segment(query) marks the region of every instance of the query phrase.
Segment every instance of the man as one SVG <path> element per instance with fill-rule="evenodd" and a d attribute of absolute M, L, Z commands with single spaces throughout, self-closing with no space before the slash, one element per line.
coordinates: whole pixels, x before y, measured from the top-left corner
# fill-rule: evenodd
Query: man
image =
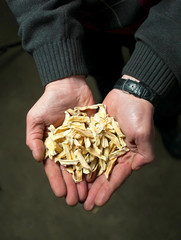
<path fill-rule="evenodd" d="M 168 96 L 171 89 L 176 89 L 180 83 L 181 76 L 180 67 L 181 58 L 180 43 L 181 31 L 180 27 L 181 21 L 180 13 L 181 7 L 180 1 L 176 0 L 152 1 L 151 5 L 147 5 L 147 1 L 120 1 L 112 0 L 102 1 L 78 0 L 74 1 L 40 0 L 13 1 L 7 0 L 20 25 L 19 34 L 21 36 L 24 49 L 32 54 L 35 60 L 42 82 L 45 87 L 45 92 L 29 112 L 27 116 L 27 143 L 37 161 L 42 161 L 44 157 L 44 149 L 43 138 L 47 127 L 51 124 L 57 126 L 62 123 L 65 109 L 77 106 L 92 105 L 94 101 L 92 93 L 86 83 L 86 75 L 94 74 L 100 87 L 106 96 L 103 102 L 107 107 L 108 114 L 118 121 L 125 135 L 130 152 L 117 160 L 109 181 L 102 175 L 94 181 L 87 179 L 78 184 L 74 183 L 70 175 L 52 161 L 48 159 L 44 162 L 45 170 L 51 186 L 55 194 L 60 197 L 66 197 L 67 204 L 74 205 L 83 201 L 85 210 L 92 210 L 95 205 L 102 206 L 107 202 L 113 193 L 133 171 L 139 169 L 144 165 L 154 160 L 153 142 L 154 136 L 153 115 L 156 107 L 160 105 L 161 99 Z M 118 46 L 127 45 L 133 51 L 129 61 L 122 70 L 123 64 L 121 54 Z M 136 40 L 135 50 L 133 44 L 133 33 Z M 98 52 L 103 41 L 105 47 Z M 149 16 L 147 12 L 153 4 Z M 113 54 L 110 49 L 114 49 Z"/>

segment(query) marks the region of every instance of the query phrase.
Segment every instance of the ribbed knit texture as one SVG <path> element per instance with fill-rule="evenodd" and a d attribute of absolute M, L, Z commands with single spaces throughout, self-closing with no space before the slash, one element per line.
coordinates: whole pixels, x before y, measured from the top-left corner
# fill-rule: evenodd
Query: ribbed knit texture
<path fill-rule="evenodd" d="M 171 70 L 167 67 L 163 60 L 158 57 L 154 52 L 154 51 L 142 42 L 137 42 L 136 45 L 135 49 L 130 59 L 124 68 L 122 73 L 128 75 L 132 76 L 137 79 L 143 82 L 158 94 L 158 95 L 163 96 L 168 92 L 169 92 L 170 88 L 176 80 L 175 76 L 174 75 Z"/>
<path fill-rule="evenodd" d="M 81 40 L 71 39 L 67 39 L 64 41 L 62 41 L 50 43 L 41 47 L 33 52 L 33 56 L 35 60 L 40 76 L 43 86 L 44 86 L 50 82 L 70 76 L 75 75 L 87 75 L 88 73 L 84 60 L 82 52 L 82 45 L 80 41 Z"/>

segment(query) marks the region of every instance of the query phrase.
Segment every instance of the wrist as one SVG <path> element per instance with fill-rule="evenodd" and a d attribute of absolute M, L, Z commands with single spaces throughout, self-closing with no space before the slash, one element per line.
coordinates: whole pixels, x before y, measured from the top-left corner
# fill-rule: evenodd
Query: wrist
<path fill-rule="evenodd" d="M 111 92 L 112 92 L 120 98 L 122 99 L 122 102 L 136 103 L 136 104 L 148 106 L 154 110 L 154 108 L 153 104 L 152 104 L 148 101 L 144 99 L 140 98 L 137 97 L 132 94 L 129 93 L 121 90 L 122 89 L 118 89 L 114 88 Z"/>

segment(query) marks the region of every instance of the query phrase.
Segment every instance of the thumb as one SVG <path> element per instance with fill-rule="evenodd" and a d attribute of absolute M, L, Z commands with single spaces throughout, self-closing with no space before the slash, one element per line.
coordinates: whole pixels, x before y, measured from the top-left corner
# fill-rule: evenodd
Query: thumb
<path fill-rule="evenodd" d="M 149 141 L 145 141 L 137 146 L 138 150 L 139 151 L 135 154 L 134 155 L 132 161 L 132 170 L 139 170 L 141 167 L 150 163 L 154 160 L 154 146 L 151 139 Z"/>
<path fill-rule="evenodd" d="M 39 162 L 44 160 L 44 157 L 45 149 L 43 141 L 39 139 L 36 139 L 32 140 L 32 142 L 29 147 L 32 151 L 32 154 L 35 160 L 37 160 Z"/>
<path fill-rule="evenodd" d="M 43 161 L 44 157 L 45 149 L 43 141 L 44 129 L 44 124 L 35 120 L 36 118 L 35 119 L 29 115 L 27 115 L 27 120 L 26 137 L 26 143 L 28 147 L 29 147 L 32 152 L 32 154 L 35 160 L 39 161 L 37 162 Z"/>

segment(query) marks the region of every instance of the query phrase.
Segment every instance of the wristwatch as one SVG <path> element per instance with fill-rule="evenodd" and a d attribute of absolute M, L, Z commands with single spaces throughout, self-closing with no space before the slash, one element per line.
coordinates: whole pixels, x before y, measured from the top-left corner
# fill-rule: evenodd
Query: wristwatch
<path fill-rule="evenodd" d="M 158 94 L 148 87 L 145 83 L 141 82 L 138 82 L 130 79 L 126 79 L 120 78 L 115 85 L 114 88 L 119 89 L 123 91 L 127 92 L 134 95 L 135 96 L 146 100 L 153 104 L 155 107 L 158 103 L 160 98 Z"/>

